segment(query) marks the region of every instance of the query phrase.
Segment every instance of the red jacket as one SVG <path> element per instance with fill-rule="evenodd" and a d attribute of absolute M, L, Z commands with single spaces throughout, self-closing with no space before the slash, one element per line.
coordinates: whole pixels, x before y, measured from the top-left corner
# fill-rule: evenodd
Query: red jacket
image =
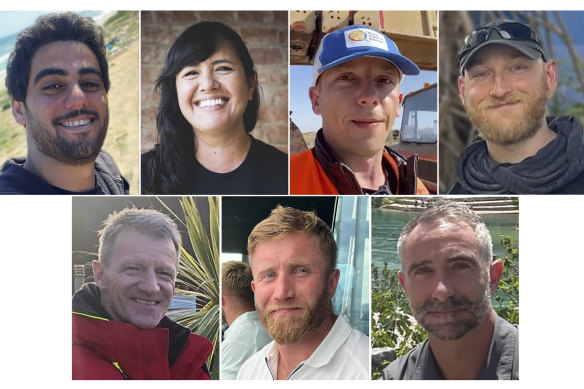
<path fill-rule="evenodd" d="M 105 380 L 130 379 L 135 380 L 158 379 L 175 379 L 208 380 L 209 376 L 203 366 L 212 349 L 212 343 L 205 338 L 197 335 L 191 334 L 173 365 L 169 368 L 169 330 L 165 328 L 155 328 L 147 330 L 142 330 L 131 324 L 84 316 L 83 314 L 73 313 L 73 338 L 72 369 L 73 379 L 98 379 Z"/>
<path fill-rule="evenodd" d="M 140 329 L 132 324 L 109 320 L 99 301 L 100 291 L 94 283 L 84 285 L 73 297 L 72 334 L 72 379 L 96 379 L 105 380 L 130 379 L 134 380 L 157 379 L 175 379 L 204 380 L 210 379 L 205 363 L 213 348 L 212 343 L 206 338 L 193 334 L 186 328 L 165 317 L 161 321 L 157 327 L 150 329 Z"/>
<path fill-rule="evenodd" d="M 290 195 L 314 195 L 363 194 L 362 190 L 353 173 L 347 166 L 336 161 L 320 130 L 317 134 L 314 149 L 290 156 Z M 388 179 L 394 187 L 393 194 L 406 194 L 429 195 L 428 190 L 417 176 L 417 156 L 405 158 L 386 146 L 383 153 L 383 167 L 388 175 Z"/>

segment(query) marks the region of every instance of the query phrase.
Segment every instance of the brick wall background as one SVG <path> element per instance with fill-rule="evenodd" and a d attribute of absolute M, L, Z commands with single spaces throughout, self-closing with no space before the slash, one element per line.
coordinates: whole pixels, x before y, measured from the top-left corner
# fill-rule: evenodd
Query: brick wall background
<path fill-rule="evenodd" d="M 240 34 L 247 46 L 253 59 L 263 93 L 259 119 L 252 133 L 254 137 L 274 146 L 287 153 L 288 149 L 288 13 L 283 11 L 141 11 L 141 152 L 146 152 L 153 148 L 157 138 L 156 119 L 156 108 L 160 97 L 154 90 L 155 81 L 161 71 L 168 50 L 178 35 L 189 26 L 200 21 L 219 21 L 231 27 Z"/>

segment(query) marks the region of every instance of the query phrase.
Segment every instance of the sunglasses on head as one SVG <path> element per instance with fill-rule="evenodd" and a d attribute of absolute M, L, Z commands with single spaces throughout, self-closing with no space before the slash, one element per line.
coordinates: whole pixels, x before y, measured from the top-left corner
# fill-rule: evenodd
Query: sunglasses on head
<path fill-rule="evenodd" d="M 528 40 L 536 42 L 542 49 L 542 55 L 543 53 L 543 45 L 541 41 L 534 31 L 527 25 L 517 22 L 503 22 L 497 24 L 485 26 L 474 31 L 465 38 L 463 46 L 459 54 L 461 58 L 467 51 L 471 50 L 487 41 L 491 39 L 493 32 L 497 32 L 499 37 L 506 40 Z"/>

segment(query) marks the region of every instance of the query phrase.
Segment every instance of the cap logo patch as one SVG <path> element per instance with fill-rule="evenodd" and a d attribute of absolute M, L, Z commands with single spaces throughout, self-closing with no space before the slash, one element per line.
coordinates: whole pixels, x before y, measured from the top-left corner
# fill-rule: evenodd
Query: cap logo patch
<path fill-rule="evenodd" d="M 366 29 L 354 29 L 352 30 L 344 31 L 345 42 L 346 48 L 359 47 L 375 47 L 379 49 L 387 51 L 389 50 L 385 38 L 381 33 L 374 31 Z"/>

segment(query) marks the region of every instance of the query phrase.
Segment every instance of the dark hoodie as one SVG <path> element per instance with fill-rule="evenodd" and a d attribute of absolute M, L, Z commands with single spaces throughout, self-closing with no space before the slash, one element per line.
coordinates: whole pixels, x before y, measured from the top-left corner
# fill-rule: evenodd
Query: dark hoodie
<path fill-rule="evenodd" d="M 24 166 L 26 158 L 14 158 L 6 161 L 0 171 L 0 194 L 76 194 L 50 185 L 40 177 L 27 170 Z M 101 194 L 116 195 L 129 194 L 129 183 L 121 174 L 115 163 L 109 154 L 102 150 L 96 159 L 94 168 L 96 183 L 95 190 L 82 194 Z"/>
<path fill-rule="evenodd" d="M 557 133 L 557 137 L 541 149 L 533 156 L 529 157 L 517 164 L 499 164 L 489 155 L 485 141 L 479 138 L 464 150 L 458 162 L 457 175 L 457 181 L 448 194 L 584 194 L 584 135 L 582 126 L 576 117 L 547 117 L 548 127 Z"/>

